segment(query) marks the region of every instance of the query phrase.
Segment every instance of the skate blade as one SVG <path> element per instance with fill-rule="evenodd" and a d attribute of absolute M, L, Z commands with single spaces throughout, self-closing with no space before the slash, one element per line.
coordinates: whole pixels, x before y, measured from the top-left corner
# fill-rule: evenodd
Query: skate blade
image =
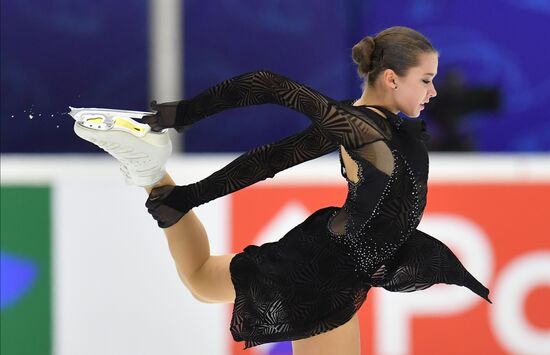
<path fill-rule="evenodd" d="M 124 131 L 138 137 L 142 137 L 151 131 L 150 126 L 149 125 L 140 123 L 134 120 L 134 118 L 138 119 L 143 117 L 145 115 L 152 114 L 149 112 L 116 110 L 110 109 L 99 109 L 93 108 L 89 109 L 85 108 L 76 108 L 70 107 L 71 111 L 69 113 L 80 126 L 90 129 L 104 131 L 113 130 Z"/>

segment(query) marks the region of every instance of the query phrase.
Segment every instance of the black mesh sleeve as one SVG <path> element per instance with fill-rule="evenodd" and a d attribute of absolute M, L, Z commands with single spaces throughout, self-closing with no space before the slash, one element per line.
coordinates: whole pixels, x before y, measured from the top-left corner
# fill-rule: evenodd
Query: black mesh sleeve
<path fill-rule="evenodd" d="M 269 71 L 258 71 L 240 75 L 226 80 L 187 100 L 182 100 L 178 103 L 175 120 L 168 120 L 165 126 L 180 129 L 187 127 L 204 118 L 232 108 L 266 104 L 276 104 L 290 108 L 306 115 L 312 122 L 320 127 L 324 134 L 336 143 L 352 149 L 375 140 L 387 138 L 388 133 L 383 127 L 379 127 L 372 119 L 365 115 L 361 117 L 349 111 L 350 105 L 330 98 L 308 87 L 293 80 Z"/>
<path fill-rule="evenodd" d="M 147 208 L 157 221 L 160 227 L 165 228 L 174 224 L 186 213 L 192 208 L 274 176 L 279 172 L 301 163 L 335 151 L 338 147 L 324 136 L 318 127 L 311 125 L 306 130 L 273 143 L 258 147 L 243 154 L 221 169 L 201 181 L 192 184 L 180 186 L 168 186 L 154 189 L 146 203 Z"/>
<path fill-rule="evenodd" d="M 251 150 L 207 178 L 195 184 L 153 190 L 146 204 L 150 212 L 163 227 L 173 224 L 193 207 L 238 190 L 274 175 L 279 171 L 335 150 L 340 145 L 352 149 L 383 139 L 389 139 L 389 133 L 387 129 L 376 124 L 372 117 L 360 113 L 349 105 L 332 99 L 300 83 L 269 71 L 257 71 L 248 73 L 223 81 L 191 99 L 180 101 L 177 106 L 175 123 L 171 126 L 180 130 L 204 118 L 228 109 L 269 103 L 281 105 L 305 114 L 313 123 L 307 130 L 274 143 Z M 173 215 L 168 221 L 163 219 L 160 209 L 168 211 Z"/>

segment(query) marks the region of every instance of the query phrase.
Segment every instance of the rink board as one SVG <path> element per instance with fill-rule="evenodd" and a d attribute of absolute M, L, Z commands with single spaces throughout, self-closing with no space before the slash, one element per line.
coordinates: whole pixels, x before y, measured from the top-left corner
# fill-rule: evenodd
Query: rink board
<path fill-rule="evenodd" d="M 242 351 L 243 344 L 232 341 L 228 328 L 232 304 L 204 304 L 196 301 L 179 281 L 163 235 L 143 206 L 146 195 L 141 189 L 124 185 L 115 162 L 103 156 L 22 156 L 2 155 L 2 270 L 15 270 L 10 280 L 10 294 L 2 293 L 2 338 L 10 331 L 17 333 L 20 322 L 56 354 L 275 354 L 290 353 L 290 343 L 276 343 Z M 550 200 L 550 160 L 544 156 L 510 156 L 432 155 L 427 209 L 419 228 L 446 243 L 472 273 L 491 290 L 492 306 L 464 288 L 447 285 L 436 285 L 426 290 L 410 293 L 395 293 L 372 288 L 360 313 L 363 352 L 377 354 L 414 354 L 437 353 L 445 348 L 472 354 L 539 353 L 550 347 L 547 299 L 550 295 L 550 241 L 546 222 L 549 216 L 545 202 Z M 209 233 L 212 254 L 239 252 L 246 245 L 275 241 L 318 208 L 342 205 L 346 194 L 346 185 L 339 173 L 337 156 L 327 156 L 284 171 L 273 178 L 195 209 Z M 171 159 L 168 167 L 180 184 L 189 183 L 205 177 L 235 157 L 202 155 Z M 27 354 L 36 353 L 16 337 L 1 348 Z M 28 202 L 17 210 L 12 206 L 22 193 Z M 49 218 L 40 221 L 23 207 L 32 205 L 35 215 Z M 51 245 L 40 248 L 40 242 Z"/>

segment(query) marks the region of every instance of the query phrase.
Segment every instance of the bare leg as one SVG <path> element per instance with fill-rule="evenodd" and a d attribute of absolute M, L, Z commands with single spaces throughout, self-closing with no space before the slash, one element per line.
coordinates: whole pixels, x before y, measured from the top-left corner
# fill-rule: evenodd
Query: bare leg
<path fill-rule="evenodd" d="M 329 331 L 309 338 L 293 341 L 292 342 L 293 355 L 307 355 L 311 354 L 320 355 L 330 355 L 334 354 L 345 355 L 360 355 L 361 348 L 360 343 L 360 333 L 359 320 L 357 312 L 349 321 L 341 326 Z"/>
<path fill-rule="evenodd" d="M 229 270 L 229 263 L 235 254 L 217 255 L 210 255 L 210 248 L 208 238 L 204 226 L 192 210 L 186 214 L 173 226 L 163 229 L 167 239 L 170 252 L 175 262 L 179 277 L 198 301 L 209 303 L 233 303 L 235 298 L 235 293 Z M 167 185 L 175 185 L 175 181 L 167 174 L 155 187 Z M 146 188 L 147 192 L 151 193 L 151 188 Z"/>
<path fill-rule="evenodd" d="M 192 210 L 186 214 L 174 225 L 164 230 L 171 254 L 175 262 L 180 278 L 197 300 L 206 303 L 233 303 L 235 299 L 235 292 L 229 270 L 229 263 L 235 254 L 217 255 L 210 255 L 210 248 L 205 228 Z M 349 321 L 340 327 L 313 337 L 292 342 L 293 355 L 307 355 L 311 354 L 322 355 L 340 354 L 345 355 L 360 355 L 360 341 L 359 320 L 357 314 Z M 171 177 L 167 175 L 155 186 L 176 185 Z M 148 193 L 152 190 L 146 187 Z"/>

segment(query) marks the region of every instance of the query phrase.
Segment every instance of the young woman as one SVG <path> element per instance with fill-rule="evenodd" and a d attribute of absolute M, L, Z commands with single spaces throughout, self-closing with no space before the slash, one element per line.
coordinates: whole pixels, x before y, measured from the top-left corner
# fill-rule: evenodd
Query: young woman
<path fill-rule="evenodd" d="M 391 27 L 373 37 L 367 36 L 353 47 L 352 56 L 364 81 L 362 96 L 357 100 L 337 101 L 295 81 L 269 71 L 247 73 L 224 81 L 190 99 L 152 105 L 156 113 L 142 119 L 154 129 L 145 137 L 139 138 L 125 132 L 95 130 L 74 124 L 78 135 L 101 146 L 120 161 L 129 181 L 145 187 L 150 194 L 145 206 L 165 233 L 181 279 L 197 299 L 204 302 L 234 303 L 230 329 L 235 341 L 245 341 L 245 349 L 267 342 L 292 340 L 294 354 L 360 354 L 358 312 L 372 286 L 395 292 L 409 292 L 425 289 L 439 282 L 465 286 L 489 302 L 488 290 L 467 271 L 453 253 L 440 241 L 416 229 L 426 205 L 428 169 L 428 155 L 424 142 L 427 138 L 424 121 L 401 118 L 399 111 L 411 118 L 417 118 L 424 107 L 436 94 L 433 80 L 437 73 L 438 53 L 423 35 L 407 27 Z M 282 170 L 335 151 L 339 152 L 343 177 L 347 180 L 349 191 L 344 206 L 323 208 L 315 212 L 277 241 L 259 246 L 251 245 L 238 254 L 211 255 L 205 230 L 192 208 L 274 176 Z M 183 129 L 204 118 L 227 109 L 268 103 L 282 105 L 305 114 L 313 122 L 305 131 L 247 152 L 207 178 L 193 184 L 178 187 L 164 170 L 164 164 L 169 153 L 169 140 L 165 128 Z M 136 158 L 134 153 L 142 153 L 142 158 Z"/>

